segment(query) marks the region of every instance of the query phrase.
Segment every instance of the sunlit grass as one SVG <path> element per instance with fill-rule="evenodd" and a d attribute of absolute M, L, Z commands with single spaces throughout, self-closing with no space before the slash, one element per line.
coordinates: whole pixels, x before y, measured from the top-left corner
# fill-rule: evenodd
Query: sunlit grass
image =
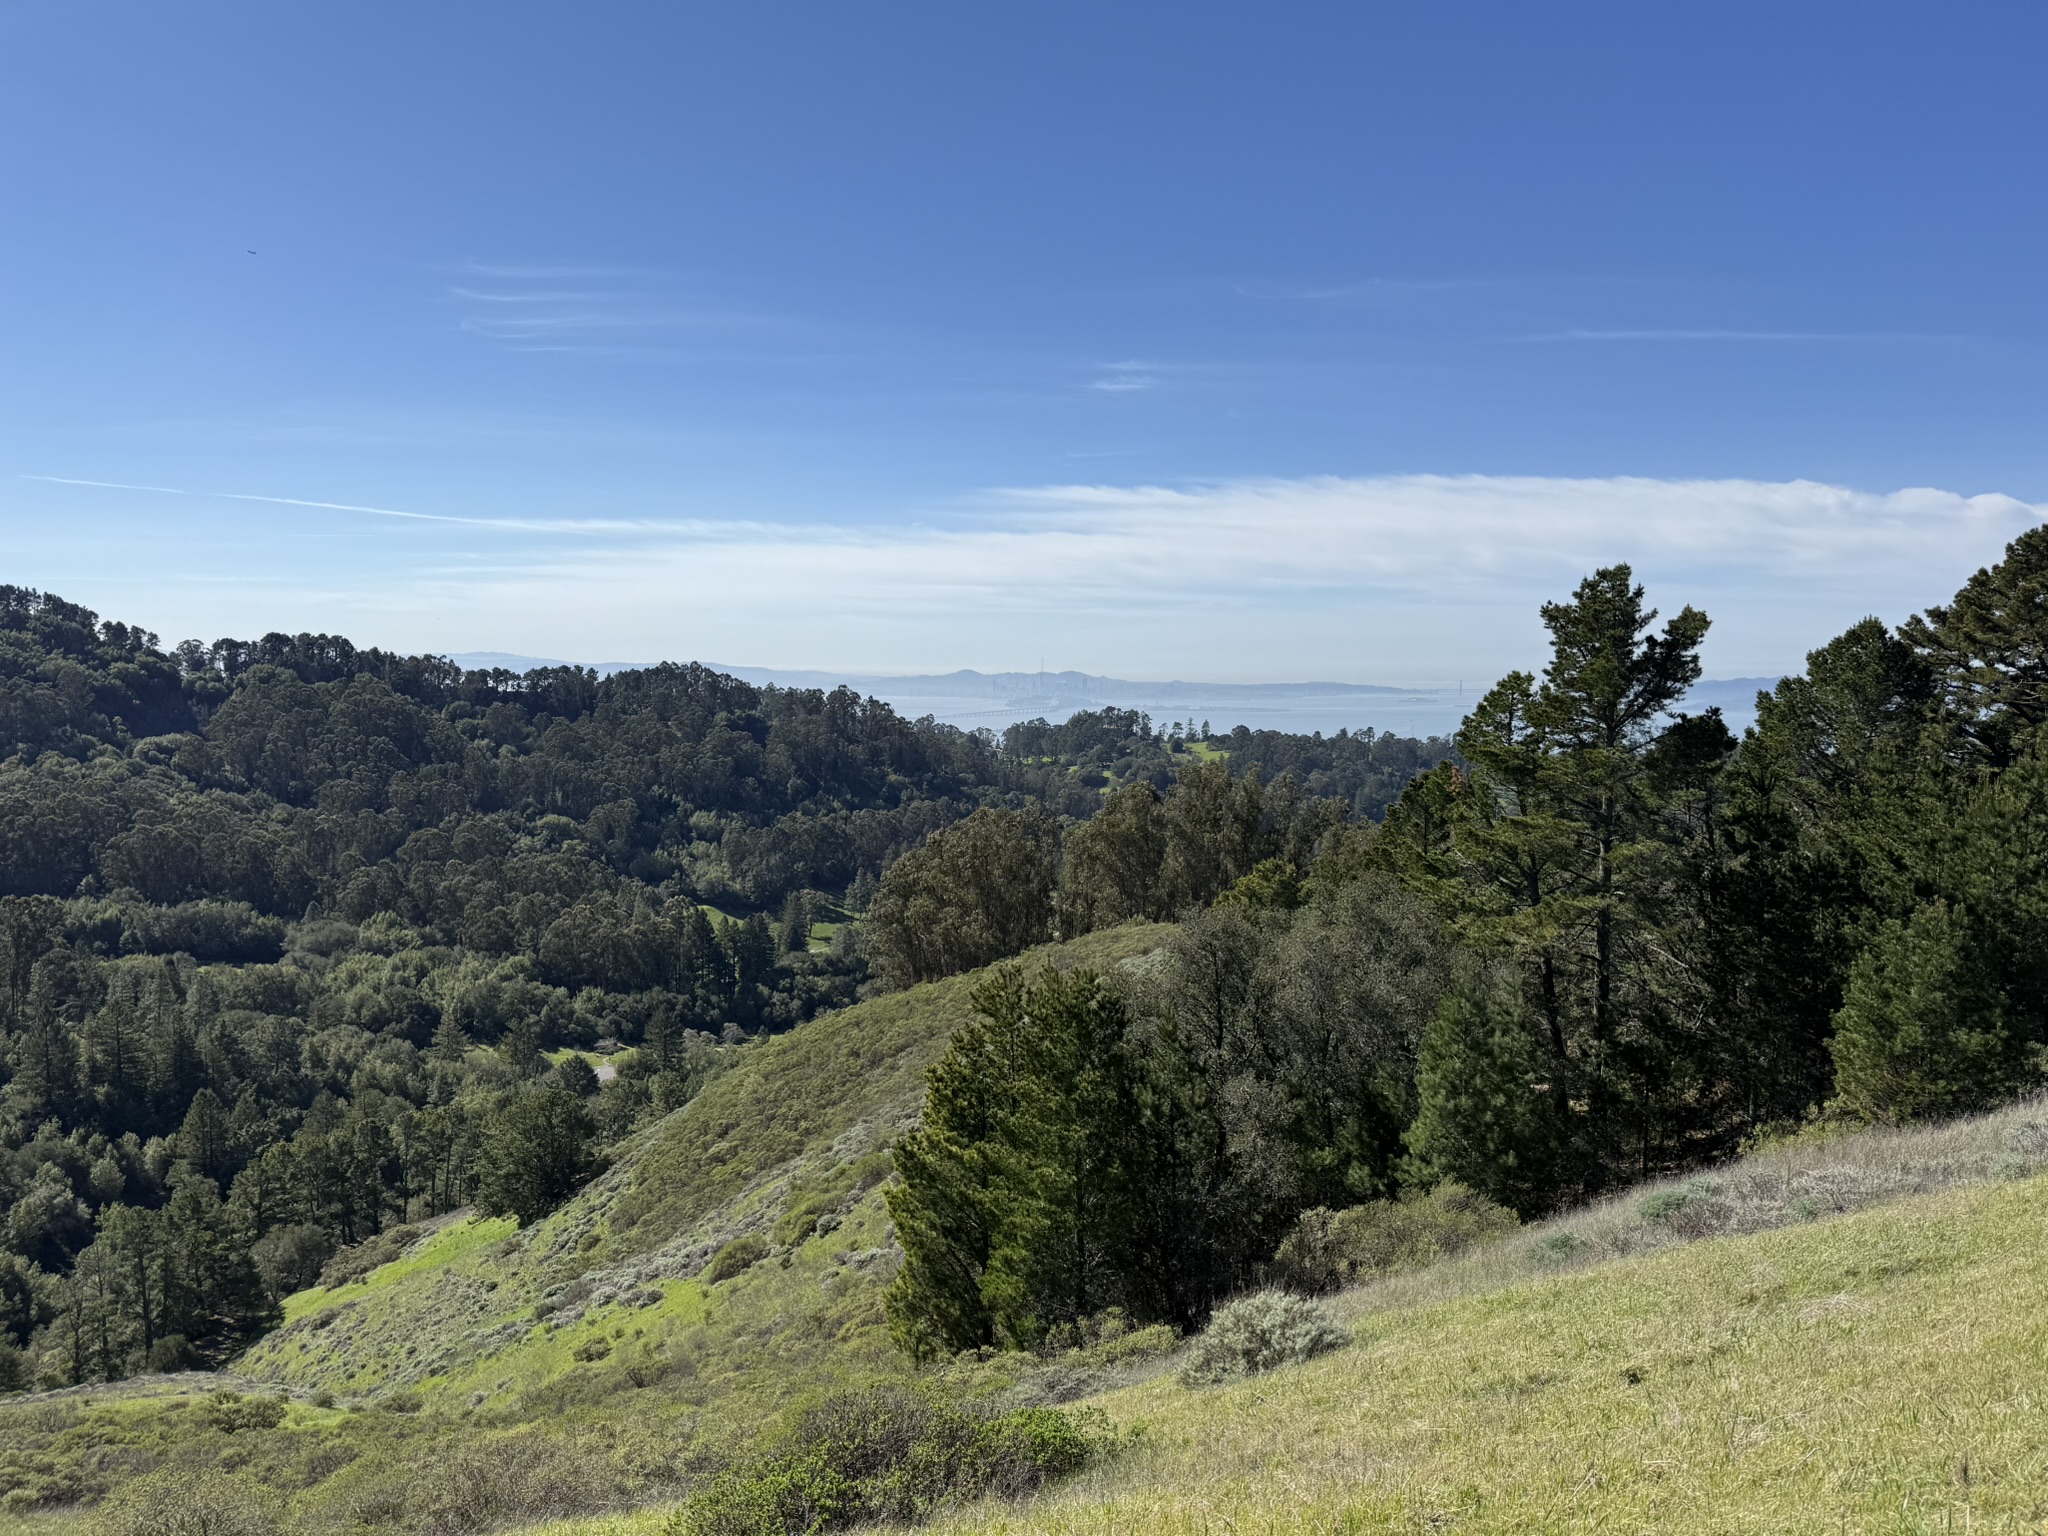
<path fill-rule="evenodd" d="M 289 1324 L 313 1315 L 328 1306 L 361 1298 L 401 1283 L 417 1275 L 445 1267 L 491 1243 L 502 1240 L 516 1229 L 511 1218 L 467 1218 L 450 1222 L 416 1244 L 398 1258 L 372 1270 L 358 1280 L 332 1288 L 313 1287 L 285 1298 L 282 1319 Z"/>
<path fill-rule="evenodd" d="M 1137 1450 L 1030 1507 L 963 1510 L 933 1527 L 939 1533 L 1486 1531 L 1826 1532 L 2039 1530 L 2048 1506 L 2048 1179 L 2038 1177 L 1911 1200 L 1803 1227 L 1699 1243 L 1456 1300 L 1356 1316 L 1353 1347 L 1240 1385 L 1197 1391 L 1164 1376 L 1099 1402 L 1116 1421 L 1142 1431 Z"/>

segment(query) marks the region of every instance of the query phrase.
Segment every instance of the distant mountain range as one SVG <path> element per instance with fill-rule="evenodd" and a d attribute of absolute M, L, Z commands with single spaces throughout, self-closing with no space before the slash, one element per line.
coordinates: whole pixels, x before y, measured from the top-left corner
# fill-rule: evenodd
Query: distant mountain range
<path fill-rule="evenodd" d="M 842 684 L 887 701 L 900 712 L 914 717 L 926 715 L 969 729 L 986 726 L 998 731 L 1017 721 L 1041 717 L 1058 721 L 1077 711 L 1111 706 L 1146 711 L 1158 725 L 1187 720 L 1223 733 L 1240 724 L 1253 728 L 1303 732 L 1366 728 L 1408 736 L 1448 735 L 1483 691 L 1480 685 L 1413 687 L 1314 681 L 1291 683 L 1233 683 L 1130 680 L 1071 671 L 983 673 L 965 669 L 943 674 L 898 675 L 767 668 L 711 662 L 715 669 L 761 685 L 829 689 Z M 1694 711 L 1717 705 L 1737 731 L 1753 720 L 1755 692 L 1775 686 L 1775 678 L 1752 677 L 1701 681 L 1686 702 Z M 494 652 L 455 653 L 451 659 L 467 667 L 522 669 L 567 664 L 556 660 Z M 603 675 L 650 665 L 645 662 L 588 663 Z"/>

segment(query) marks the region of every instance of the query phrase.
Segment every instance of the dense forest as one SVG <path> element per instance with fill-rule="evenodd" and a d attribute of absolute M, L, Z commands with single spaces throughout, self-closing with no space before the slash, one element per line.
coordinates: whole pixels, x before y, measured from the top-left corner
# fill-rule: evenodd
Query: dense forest
<path fill-rule="evenodd" d="M 1071 1338 L 1106 1313 L 1190 1327 L 1225 1295 L 1266 1278 L 1298 1223 L 1328 1231 L 1331 1210 L 1428 1196 L 1469 1213 L 1477 1201 L 1532 1216 L 1643 1178 L 1710 1163 L 1755 1138 L 1956 1115 L 2040 1084 L 2048 1019 L 2048 530 L 2034 530 L 1954 596 L 1894 630 L 1870 618 L 1811 654 L 1806 669 L 1760 698 L 1757 723 L 1737 742 L 1715 712 L 1685 712 L 1709 618 L 1689 607 L 1659 626 L 1626 565 L 1602 570 L 1542 611 L 1552 650 L 1543 675 L 1513 672 L 1485 695 L 1456 735 L 1457 754 L 1410 782 L 1382 824 L 1250 813 L 1259 785 L 1182 774 L 1162 801 L 1147 781 L 1118 786 L 1094 818 L 1065 832 L 1062 879 L 1090 912 L 1183 916 L 1163 963 L 1136 979 L 1003 969 L 979 993 L 980 1014 L 932 1074 L 924 1124 L 899 1147 L 890 1205 L 907 1260 L 890 1298 L 896 1335 L 916 1355 Z M 876 902 L 878 954 L 891 916 L 927 944 L 941 907 L 956 931 L 1035 938 L 1007 902 L 1021 869 L 1051 890 L 1049 829 L 984 813 L 983 836 L 948 828 L 891 868 Z M 1206 794 L 1243 837 L 1191 841 L 1193 802 Z M 893 962 L 909 975 L 932 969 L 908 937 Z"/>
<path fill-rule="evenodd" d="M 567 1196 L 622 1135 L 681 1104 L 745 1042 L 882 987 L 979 965 L 1056 934 L 1207 906 L 1259 867 L 1297 884 L 1333 828 L 1373 819 L 1451 746 L 1376 735 L 1198 734 L 1116 710 L 969 734 L 852 694 L 758 688 L 694 665 L 597 675 L 573 668 L 483 673 L 313 634 L 162 647 L 154 636 L 43 593 L 0 587 L 0 1391 L 217 1360 L 268 1321 L 289 1291 L 376 1260 L 403 1224 L 466 1205 L 530 1219 Z M 1128 828 L 1170 874 L 1129 865 Z"/>

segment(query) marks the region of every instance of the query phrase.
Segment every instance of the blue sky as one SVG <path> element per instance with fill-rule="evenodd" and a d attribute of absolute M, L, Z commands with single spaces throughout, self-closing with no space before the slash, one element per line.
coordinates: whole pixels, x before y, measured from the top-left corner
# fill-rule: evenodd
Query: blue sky
<path fill-rule="evenodd" d="M 1775 671 L 1869 610 L 1893 619 L 1943 596 L 2048 504 L 2048 344 L 2038 78 L 2048 12 L 2010 5 L 935 5 L 111 4 L 0 8 L 0 579 L 48 588 L 179 638 L 318 626 L 401 647 L 901 670 L 1053 666 L 1137 676 L 1428 682 L 1537 660 L 1534 605 L 1598 562 L 1631 558 L 1667 608 L 1692 600 L 1716 615 L 1711 671 Z"/>

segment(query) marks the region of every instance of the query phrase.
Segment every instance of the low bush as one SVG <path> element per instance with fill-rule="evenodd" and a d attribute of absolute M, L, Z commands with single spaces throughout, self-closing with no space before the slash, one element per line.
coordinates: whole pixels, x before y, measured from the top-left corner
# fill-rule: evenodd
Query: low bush
<path fill-rule="evenodd" d="M 284 1519 L 281 1503 L 273 1493 L 244 1478 L 217 1471 L 203 1472 L 165 1470 L 141 1477 L 121 1488 L 100 1506 L 91 1525 L 95 1536 L 276 1536 Z"/>
<path fill-rule="evenodd" d="M 1017 1498 L 1081 1469 L 1108 1444 L 1108 1432 L 1053 1408 L 1027 1408 L 1004 1413 L 977 1412 L 903 1389 L 877 1389 L 834 1398 L 803 1416 L 780 1451 L 722 1472 L 697 1490 L 669 1524 L 670 1536 L 803 1536 L 862 1524 L 921 1520 L 949 1502 L 991 1497 Z"/>
<path fill-rule="evenodd" d="M 1315 1302 L 1286 1291 L 1274 1289 L 1254 1293 L 1227 1304 L 1214 1314 L 1207 1329 L 1194 1342 L 1178 1374 L 1185 1385 L 1209 1385 L 1242 1378 L 1285 1364 L 1301 1361 L 1347 1344 L 1350 1336 Z"/>
<path fill-rule="evenodd" d="M 1679 1236 L 1696 1237 L 1707 1235 L 1718 1227 L 1727 1214 L 1727 1204 L 1720 1199 L 1722 1186 L 1719 1180 L 1703 1177 L 1691 1179 L 1681 1186 L 1657 1190 L 1638 1201 L 1637 1214 L 1647 1224 L 1668 1228 Z"/>
<path fill-rule="evenodd" d="M 273 1429 L 285 1419 L 287 1408 L 283 1397 L 261 1396 L 245 1397 L 228 1389 L 213 1394 L 206 1404 L 205 1414 L 211 1424 L 225 1433 L 231 1434 L 250 1429 Z"/>
<path fill-rule="evenodd" d="M 1577 1233 L 1568 1229 L 1561 1229 L 1550 1233 L 1531 1245 L 1531 1253 L 1540 1264 L 1560 1265 L 1572 1262 L 1591 1249 L 1592 1244 Z"/>
<path fill-rule="evenodd" d="M 1515 1213 L 1458 1183 L 1446 1181 L 1428 1192 L 1393 1201 L 1380 1200 L 1338 1211 L 1316 1208 L 1304 1213 L 1276 1254 L 1272 1277 L 1285 1288 L 1313 1296 L 1405 1269 L 1420 1267 L 1516 1229 L 1519 1223 Z"/>
<path fill-rule="evenodd" d="M 306 1522 L 307 1530 L 347 1533 L 379 1530 L 402 1536 L 460 1536 L 587 1516 L 625 1502 L 660 1497 L 669 1490 L 625 1478 L 600 1448 L 535 1428 L 500 1434 L 450 1434 L 387 1441 L 336 1472 L 322 1492 L 317 1517 Z"/>
<path fill-rule="evenodd" d="M 715 1284 L 739 1274 L 767 1256 L 769 1249 L 768 1241 L 759 1234 L 746 1234 L 727 1243 L 720 1249 L 705 1268 L 702 1277 L 706 1284 Z"/>

